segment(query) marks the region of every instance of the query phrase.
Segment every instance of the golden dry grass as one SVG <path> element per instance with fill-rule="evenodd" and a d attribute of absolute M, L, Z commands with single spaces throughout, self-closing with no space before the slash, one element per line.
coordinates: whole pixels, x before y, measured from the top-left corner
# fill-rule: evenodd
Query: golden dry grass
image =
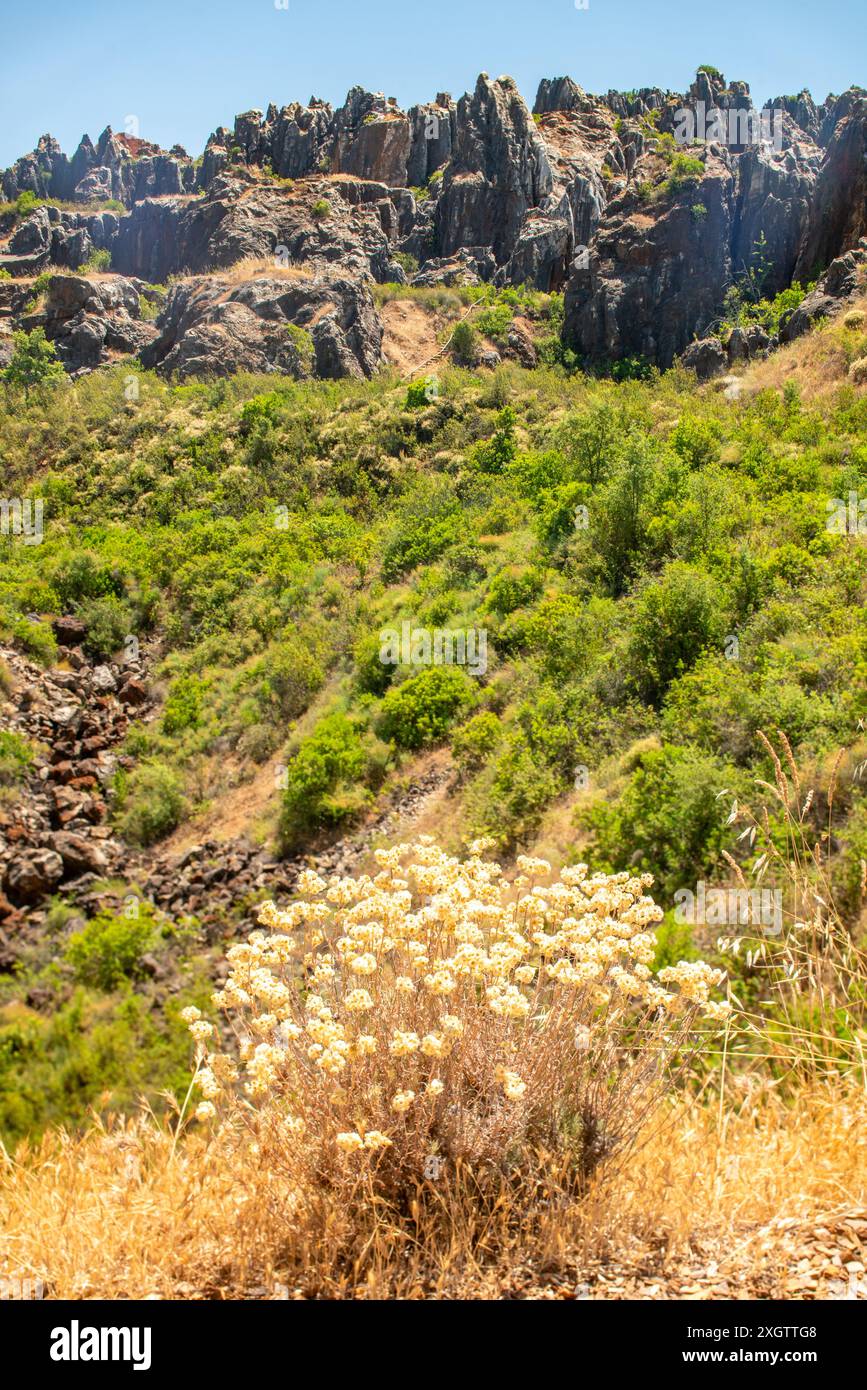
<path fill-rule="evenodd" d="M 749 394 L 766 389 L 782 390 L 789 381 L 796 381 L 804 400 L 816 399 L 832 394 L 848 380 L 849 365 L 861 354 L 859 346 L 864 340 L 864 328 L 847 327 L 844 321 L 852 311 L 867 311 L 867 294 L 852 300 L 839 315 L 800 338 L 774 352 L 767 358 L 749 365 L 742 377 L 744 391 Z"/>
<path fill-rule="evenodd" d="M 264 277 L 303 281 L 313 278 L 315 272 L 311 266 L 301 263 L 281 264 L 272 257 L 260 257 L 246 256 L 224 269 L 215 270 L 213 274 L 223 283 L 231 285 L 239 285 L 254 279 Z"/>
<path fill-rule="evenodd" d="M 41 1278 L 53 1298 L 191 1298 L 290 1297 L 435 1297 L 559 1296 L 582 1280 L 599 1296 L 785 1296 L 813 1248 L 818 1297 L 853 1254 L 833 1232 L 841 1216 L 867 1212 L 867 1096 L 840 1084 L 807 1087 L 788 1105 L 768 1086 L 748 1081 L 720 1112 L 716 1096 L 678 1102 L 618 1173 L 581 1203 L 559 1201 L 540 1191 L 530 1212 L 519 1190 L 481 1199 L 471 1178 L 427 1184 L 403 1220 L 360 1199 L 348 1206 L 322 1192 L 301 1194 L 289 1179 L 258 1171 L 256 1155 L 217 1136 L 185 1135 L 178 1144 L 148 1116 L 95 1128 L 77 1140 L 58 1133 L 0 1165 L 0 1277 Z"/>

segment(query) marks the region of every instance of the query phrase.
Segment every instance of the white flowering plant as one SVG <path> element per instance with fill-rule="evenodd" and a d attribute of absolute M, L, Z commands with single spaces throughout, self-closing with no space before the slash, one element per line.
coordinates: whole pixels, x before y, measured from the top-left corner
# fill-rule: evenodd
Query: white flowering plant
<path fill-rule="evenodd" d="M 269 901 L 259 910 L 262 928 L 228 950 L 229 976 L 213 998 L 234 1033 L 235 1046 L 217 1051 L 215 1028 L 192 1009 L 185 1014 L 197 1046 L 198 1118 L 247 1123 L 296 1169 L 330 1181 L 341 1175 L 357 1182 L 360 1164 L 382 1190 L 394 1193 L 445 1163 L 518 1167 L 536 1153 L 566 1155 L 581 1181 L 630 1143 L 695 1043 L 702 1016 L 719 1025 L 730 1006 L 709 996 L 725 977 L 702 961 L 682 962 L 652 974 L 660 909 L 647 894 L 650 876 L 590 874 L 582 863 L 553 876 L 546 861 L 520 856 L 513 878 L 486 856 L 493 842 L 475 841 L 464 859 L 448 855 L 426 836 L 411 843 L 376 851 L 377 873 L 324 880 L 311 870 L 299 876 L 299 899 L 282 910 Z"/>

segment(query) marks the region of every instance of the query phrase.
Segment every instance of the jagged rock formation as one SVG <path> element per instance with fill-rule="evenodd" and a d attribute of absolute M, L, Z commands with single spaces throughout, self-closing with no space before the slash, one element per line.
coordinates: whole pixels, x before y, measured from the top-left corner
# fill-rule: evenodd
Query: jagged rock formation
<path fill-rule="evenodd" d="M 0 265 L 18 278 L 59 266 L 75 271 L 97 251 L 109 251 L 113 269 L 128 279 L 162 283 L 170 276 L 209 274 L 248 258 L 305 265 L 329 280 L 404 280 L 408 256 L 420 264 L 410 275 L 420 285 L 488 280 L 566 291 L 564 338 L 590 364 L 637 354 L 666 367 L 692 343 L 713 335 L 727 290 L 761 247 L 766 293 L 815 278 L 867 233 L 867 94 L 857 87 L 818 106 L 807 91 L 772 101 L 775 125 L 756 135 L 749 87 L 701 69 L 685 96 L 652 88 L 591 97 L 567 76 L 541 82 L 532 114 L 511 79 L 480 76 L 473 91 L 455 101 L 447 94 L 403 112 L 392 98 L 353 87 L 340 109 L 319 100 L 245 112 L 210 136 L 200 161 L 106 129 L 94 146 L 86 136 L 70 159 L 48 135 L 2 176 L 7 199 L 25 191 L 81 203 L 80 208 L 42 207 L 11 231 Z M 212 361 L 217 308 L 199 286 L 186 296 L 171 295 L 159 327 L 163 366 L 200 370 Z M 294 370 L 291 354 L 264 335 L 259 292 L 232 296 L 222 312 L 237 332 L 229 359 Z M 364 310 L 363 343 L 315 355 L 316 369 L 372 371 L 376 335 Z M 722 114 L 726 127 L 703 128 L 697 144 L 677 146 L 684 111 Z M 175 334 L 180 323 L 199 336 L 185 349 Z M 92 205 L 117 198 L 127 212 Z"/>
<path fill-rule="evenodd" d="M 240 370 L 255 372 L 280 372 L 297 378 L 311 374 L 324 378 L 371 376 L 381 360 L 382 327 L 365 280 L 338 277 L 298 280 L 260 277 L 228 290 L 217 278 L 201 277 L 178 284 L 172 291 L 158 337 L 141 353 L 143 365 L 180 376 L 226 376 Z M 292 336 L 292 326 L 301 333 Z"/>
<path fill-rule="evenodd" d="M 52 275 L 48 280 L 42 305 L 37 311 L 24 314 L 21 321 L 26 329 L 42 327 L 61 361 L 71 373 L 94 368 L 112 360 L 112 354 L 131 355 L 139 352 L 157 335 L 154 322 L 143 318 L 142 302 L 158 302 L 159 297 L 150 286 L 118 276 L 101 281 L 73 275 Z"/>

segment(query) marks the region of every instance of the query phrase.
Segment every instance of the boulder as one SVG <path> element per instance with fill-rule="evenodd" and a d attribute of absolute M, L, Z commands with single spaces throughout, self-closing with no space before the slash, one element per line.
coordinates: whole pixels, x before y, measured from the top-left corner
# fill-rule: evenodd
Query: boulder
<path fill-rule="evenodd" d="M 90 678 L 93 690 L 101 694 L 113 692 L 117 689 L 117 681 L 109 666 L 105 665 L 98 665 L 92 670 Z"/>
<path fill-rule="evenodd" d="M 4 877 L 4 887 L 9 899 L 15 904 L 24 905 L 36 902 L 51 892 L 63 877 L 64 867 L 60 854 L 53 850 L 34 848 L 13 856 L 7 866 Z"/>
<path fill-rule="evenodd" d="M 177 374 L 180 378 L 225 376 L 237 371 L 280 372 L 300 378 L 312 372 L 321 377 L 370 376 L 381 361 L 382 326 L 366 281 L 324 276 L 308 280 L 259 277 L 228 289 L 215 279 L 201 278 L 176 285 L 171 293 L 158 338 L 141 354 L 144 366 L 153 366 L 163 375 Z M 310 349 L 305 355 L 305 337 Z M 298 336 L 290 328 L 303 330 Z"/>
<path fill-rule="evenodd" d="M 728 366 L 727 352 L 718 338 L 711 337 L 694 342 L 688 346 L 681 356 L 681 362 L 688 369 L 694 371 L 699 381 L 706 381 L 725 372 Z"/>
<path fill-rule="evenodd" d="M 86 624 L 80 619 L 70 615 L 66 615 L 53 619 L 52 624 L 52 629 L 55 637 L 60 645 L 73 647 L 81 645 L 86 635 Z"/>
<path fill-rule="evenodd" d="M 84 836 L 70 831 L 58 831 L 49 836 L 49 847 L 61 858 L 66 876 L 75 876 L 87 872 L 101 872 L 107 868 L 109 861 L 103 849 L 96 843 L 89 840 Z"/>

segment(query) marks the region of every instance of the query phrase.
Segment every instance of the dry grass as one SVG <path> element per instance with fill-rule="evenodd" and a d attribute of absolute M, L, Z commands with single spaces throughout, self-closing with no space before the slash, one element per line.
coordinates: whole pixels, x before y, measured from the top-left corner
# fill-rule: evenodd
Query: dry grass
<path fill-rule="evenodd" d="M 520 1188 L 480 1194 L 469 1172 L 458 1180 L 422 1183 L 412 1209 L 399 1220 L 387 1208 L 367 1203 L 361 1190 L 348 1206 L 327 1192 L 302 1193 L 290 1178 L 262 1170 L 255 1154 L 220 1137 L 186 1136 L 179 1144 L 150 1117 L 95 1128 L 77 1141 L 58 1133 L 6 1163 L 0 1178 L 0 1277 L 41 1278 L 53 1298 L 198 1298 L 281 1297 L 281 1285 L 294 1297 L 496 1297 L 508 1288 L 515 1296 L 550 1297 L 583 1280 L 613 1297 L 656 1283 L 676 1296 L 684 1282 L 710 1281 L 704 1296 L 736 1296 L 739 1290 L 778 1296 L 803 1262 L 802 1244 L 790 1249 L 792 1232 L 829 1230 L 838 1214 L 867 1208 L 867 1096 L 839 1085 L 806 1088 L 787 1106 L 768 1087 L 748 1083 L 729 1104 L 721 1120 L 714 1097 L 679 1103 L 620 1172 L 581 1203 L 558 1197 L 556 1184 L 536 1192 L 532 1213 Z M 833 1235 L 821 1246 L 826 1278 L 840 1277 Z M 724 1277 L 730 1290 L 713 1293 Z"/>
<path fill-rule="evenodd" d="M 55 1298 L 547 1298 L 583 1296 L 614 1298 L 839 1298 L 867 1269 L 867 1081 L 863 1058 L 865 961 L 834 909 L 828 886 L 830 832 L 840 759 L 809 787 L 780 735 L 780 754 L 766 741 L 774 777 L 763 789 L 785 824 L 788 840 L 774 851 L 764 814 L 741 810 L 748 827 L 755 825 L 756 878 L 790 883 L 793 918 L 759 963 L 777 1005 L 772 1029 L 758 1012 L 738 1020 L 721 1059 L 715 1042 L 684 1083 L 610 1160 L 576 1184 L 574 1153 L 525 1128 L 521 1149 L 507 1162 L 479 1162 L 458 1152 L 430 1172 L 418 1155 L 431 1152 L 429 1135 L 398 1183 L 386 1183 L 367 1162 L 304 1162 L 283 1133 L 284 1110 L 272 1100 L 246 1122 L 206 1131 L 188 1125 L 185 1109 L 167 1126 L 147 1111 L 135 1119 L 100 1122 L 78 1139 L 57 1132 L 11 1156 L 0 1150 L 0 1278 L 40 1279 Z M 314 1119 L 319 1092 L 303 1110 Z M 734 1051 L 739 1029 L 748 1053 Z M 309 1126 L 317 1143 L 327 1125 Z"/>
<path fill-rule="evenodd" d="M 845 323 L 852 313 L 867 310 L 867 294 L 851 301 L 847 311 L 776 351 L 764 360 L 751 364 L 742 377 L 744 389 L 748 394 L 768 388 L 782 390 L 790 380 L 796 381 L 805 400 L 816 399 L 833 394 L 847 380 L 850 364 L 863 353 L 864 329 L 850 319 L 850 326 Z"/>
<path fill-rule="evenodd" d="M 248 256 L 239 260 L 228 267 L 215 270 L 213 274 L 222 283 L 233 286 L 242 284 L 257 278 L 283 278 L 295 281 L 305 281 L 314 278 L 315 271 L 312 267 L 303 263 L 280 264 L 272 257 L 258 257 Z"/>

